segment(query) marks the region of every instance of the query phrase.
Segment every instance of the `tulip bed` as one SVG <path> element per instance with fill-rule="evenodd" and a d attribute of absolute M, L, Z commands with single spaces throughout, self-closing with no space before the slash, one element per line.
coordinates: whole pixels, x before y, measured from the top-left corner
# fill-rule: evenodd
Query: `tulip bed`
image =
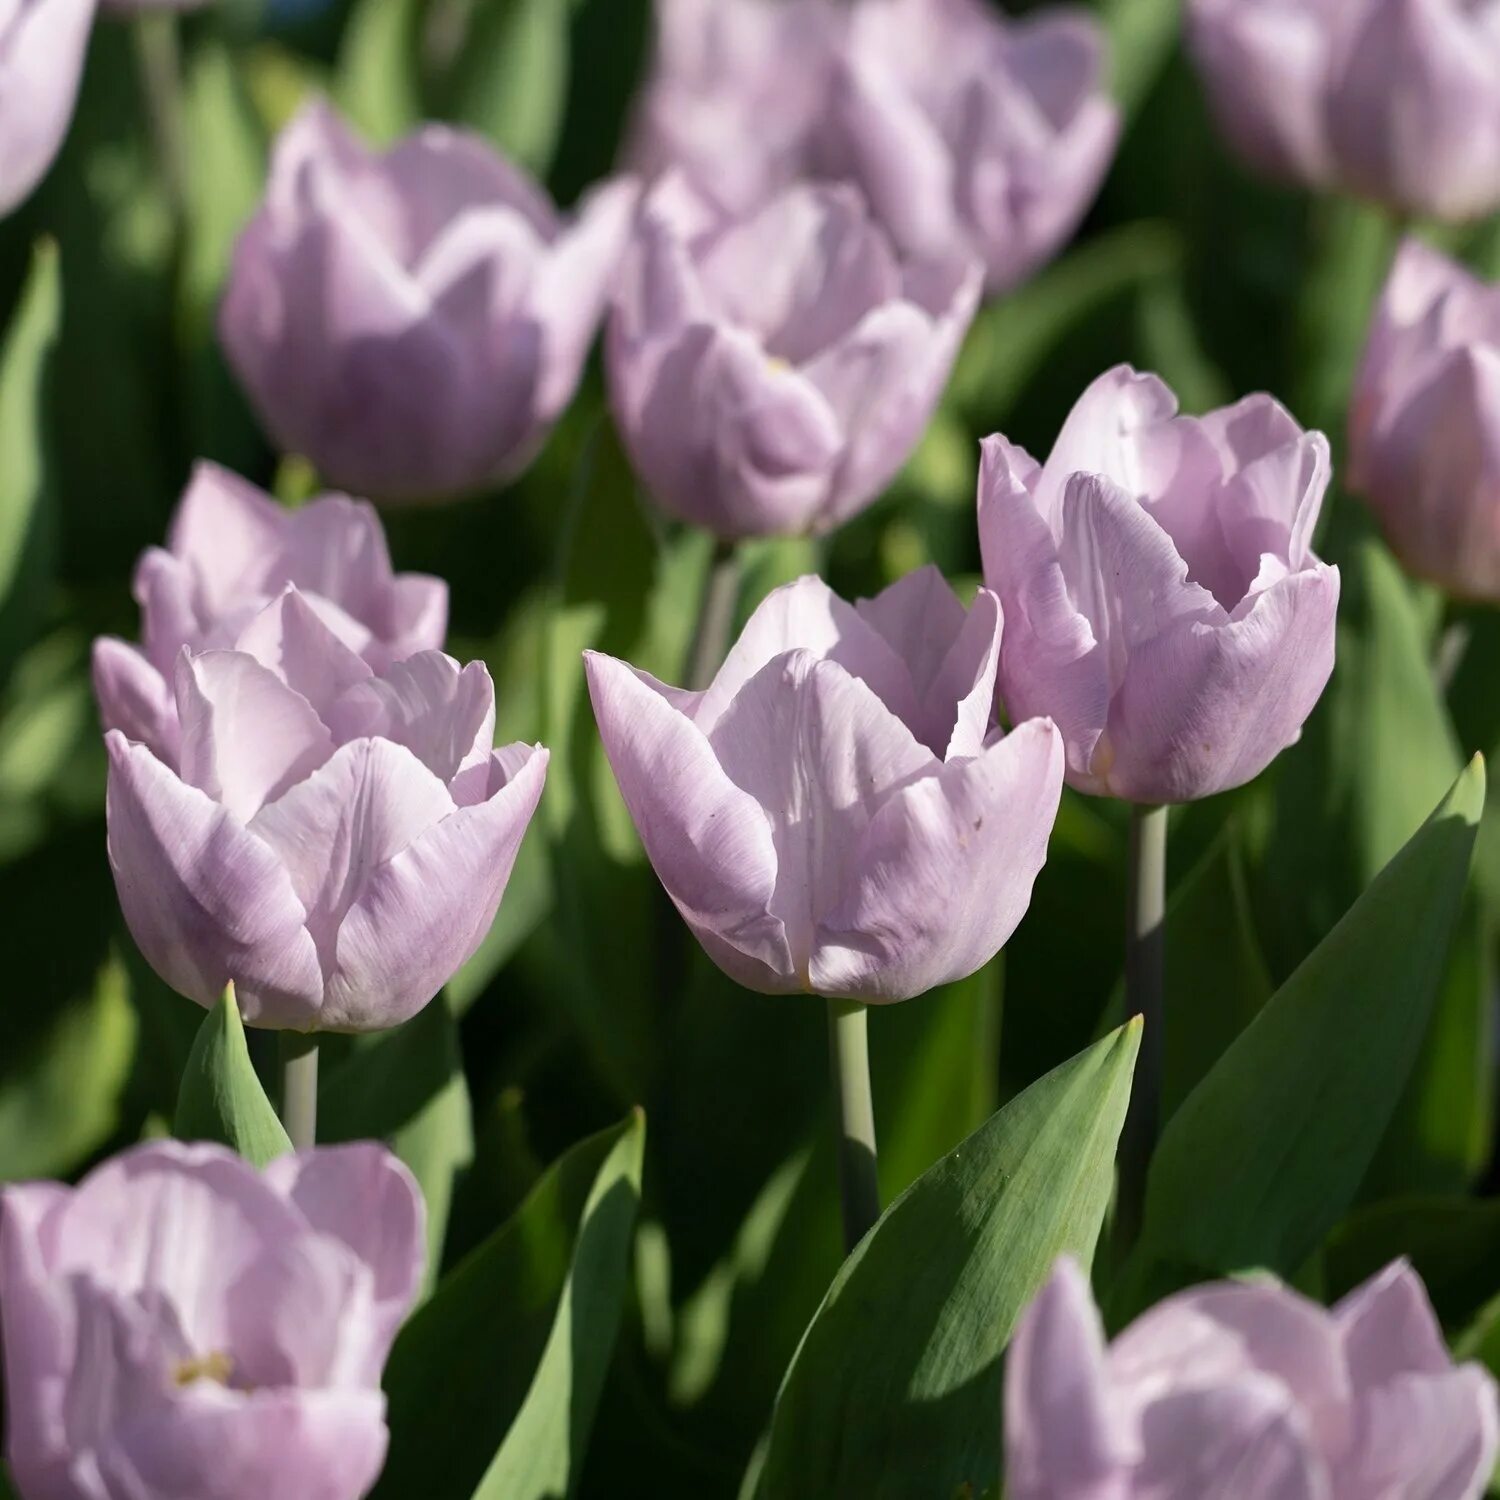
<path fill-rule="evenodd" d="M 1104 0 L 1079 8 L 971 0 L 0 0 L 0 891 L 7 997 L 0 1011 L 0 1500 L 1473 1500 L 1500 1492 L 1500 828 L 1483 757 L 1500 743 L 1500 2 L 1481 0 Z"/>

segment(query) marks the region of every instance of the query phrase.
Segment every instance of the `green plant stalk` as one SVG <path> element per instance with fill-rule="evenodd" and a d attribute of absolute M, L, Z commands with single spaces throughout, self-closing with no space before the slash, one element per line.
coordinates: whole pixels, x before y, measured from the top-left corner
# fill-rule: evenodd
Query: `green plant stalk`
<path fill-rule="evenodd" d="M 691 691 L 703 691 L 711 684 L 728 651 L 741 582 L 741 568 L 738 548 L 733 542 L 716 541 L 690 648 L 686 684 Z"/>
<path fill-rule="evenodd" d="M 861 1003 L 832 999 L 828 1001 L 830 1062 L 835 1105 L 842 1218 L 846 1251 L 852 1251 L 881 1215 L 876 1138 L 868 1052 L 868 1008 Z"/>
<path fill-rule="evenodd" d="M 283 1075 L 282 1102 L 282 1122 L 295 1151 L 309 1150 L 316 1144 L 319 1041 L 317 1032 L 303 1033 L 287 1030 L 280 1033 L 280 1047 Z"/>
<path fill-rule="evenodd" d="M 168 11 L 155 10 L 142 12 L 133 21 L 140 89 L 146 120 L 172 223 L 173 236 L 178 250 L 185 230 L 188 210 L 189 174 L 187 137 L 183 113 L 181 55 L 177 17 Z"/>

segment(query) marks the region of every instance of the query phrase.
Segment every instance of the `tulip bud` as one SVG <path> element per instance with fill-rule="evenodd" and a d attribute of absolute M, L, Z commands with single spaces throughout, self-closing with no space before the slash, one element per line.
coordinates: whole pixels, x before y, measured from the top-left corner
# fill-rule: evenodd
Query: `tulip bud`
<path fill-rule="evenodd" d="M 216 465 L 200 462 L 176 510 L 166 548 L 148 548 L 137 565 L 133 589 L 142 613 L 142 646 L 105 636 L 94 642 L 93 683 L 104 729 L 120 729 L 169 765 L 176 766 L 179 731 L 172 679 L 178 655 L 185 646 L 195 652 L 232 646 L 244 626 L 292 584 L 341 642 L 379 672 L 418 652 L 442 648 L 448 609 L 447 584 L 433 576 L 394 573 L 380 521 L 368 503 L 327 495 L 293 511 L 279 505 L 253 485 Z"/>
<path fill-rule="evenodd" d="M 1480 1500 L 1500 1450 L 1500 1411 L 1494 1379 L 1476 1363 L 1454 1367 L 1420 1280 L 1405 1262 L 1397 1261 L 1327 1311 L 1279 1284 L 1220 1282 L 1170 1297 L 1137 1320 L 1107 1347 L 1085 1276 L 1066 1256 L 1021 1320 L 1008 1357 L 1005 1398 L 1006 1500 L 1070 1500 L 1087 1495 L 1119 1500 L 1218 1495 L 1241 1500 L 1302 1500 L 1330 1496 L 1426 1500 Z"/>
<path fill-rule="evenodd" d="M 0 1301 L 4 1348 L 8 1463 L 25 1500 L 139 1500 L 143 1496 L 259 1500 L 272 1496 L 354 1500 L 368 1493 L 383 1465 L 388 1438 L 380 1376 L 392 1342 L 419 1289 L 425 1251 L 423 1202 L 409 1171 L 382 1147 L 367 1143 L 282 1157 L 260 1172 L 221 1146 L 160 1141 L 132 1148 L 91 1171 L 77 1187 L 30 1182 L 0 1192 Z"/>
<path fill-rule="evenodd" d="M 358 1032 L 394 1026 L 419 1011 L 474 951 L 489 929 L 545 778 L 547 750 L 518 744 L 494 751 L 494 693 L 485 667 L 424 651 L 379 673 L 341 641 L 310 602 L 291 587 L 243 628 L 232 649 L 179 653 L 172 682 L 181 741 L 175 768 L 117 729 L 107 735 L 109 854 L 121 905 L 137 945 L 166 983 L 208 1007 L 232 980 L 246 1022 L 272 1028 Z"/>
<path fill-rule="evenodd" d="M 265 201 L 239 240 L 219 323 L 225 350 L 267 429 L 283 450 L 303 454 L 329 483 L 384 501 L 438 500 L 480 490 L 525 468 L 575 392 L 628 230 L 636 189 L 627 181 L 605 185 L 586 198 L 575 220 L 564 222 L 541 190 L 479 137 L 441 126 L 426 126 L 381 157 L 367 150 L 324 103 L 315 103 L 298 115 L 277 142 Z"/>
<path fill-rule="evenodd" d="M 1237 150 L 1260 170 L 1316 187 L 1334 187 L 1382 202 L 1398 212 L 1460 221 L 1490 213 L 1500 202 L 1500 10 L 1463 0 L 1350 0 L 1347 4 L 1290 3 L 1286 0 L 1191 0 L 1189 41 L 1221 128 Z"/>
<path fill-rule="evenodd" d="M 0 215 L 17 208 L 44 176 L 64 141 L 73 114 L 95 11 L 95 0 L 20 0 L 0 8 Z"/>
<path fill-rule="evenodd" d="M 1000 666 L 1001 696 L 1013 720 L 1046 713 L 1057 722 L 1068 748 L 1068 782 L 1083 791 L 1149 804 L 1198 799 L 1249 781 L 1296 738 L 1332 673 L 1339 574 L 1312 554 L 1310 542 L 1329 477 L 1328 443 L 1320 433 L 1305 434 L 1277 402 L 1261 394 L 1200 419 L 1176 416 L 1176 399 L 1160 381 L 1121 366 L 1096 380 L 1075 405 L 1044 467 L 999 435 L 985 440 L 980 484 L 979 523 L 986 582 L 1000 597 L 1007 622 Z"/>
<path fill-rule="evenodd" d="M 996 598 L 983 590 L 967 612 L 935 569 L 927 567 L 852 608 L 811 576 L 777 590 L 760 605 L 706 693 L 674 690 L 614 658 L 588 652 L 587 679 L 602 739 L 624 797 L 658 877 L 711 958 L 738 983 L 764 993 L 806 992 L 873 1003 L 903 1000 L 976 971 L 1002 947 L 1026 910 L 1060 800 L 1063 754 L 1058 732 L 1045 720 L 1025 724 L 1003 739 L 989 732 L 1001 622 Z"/>
<path fill-rule="evenodd" d="M 851 188 L 796 186 L 744 219 L 723 221 L 674 179 L 655 192 L 641 216 L 606 339 L 611 403 L 635 467 L 661 507 L 724 538 L 826 531 L 876 499 L 913 451 L 939 400 L 978 300 L 977 267 L 903 263 Z"/>
<path fill-rule="evenodd" d="M 1415 239 L 1402 246 L 1377 308 L 1357 381 L 1350 419 L 1350 488 L 1370 502 L 1393 550 L 1410 571 L 1465 599 L 1500 600 L 1500 291 Z"/>

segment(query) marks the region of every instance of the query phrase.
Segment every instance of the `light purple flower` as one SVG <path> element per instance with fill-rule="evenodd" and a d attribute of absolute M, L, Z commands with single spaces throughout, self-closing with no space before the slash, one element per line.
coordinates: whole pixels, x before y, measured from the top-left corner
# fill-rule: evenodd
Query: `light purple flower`
<path fill-rule="evenodd" d="M 341 1146 L 280 1158 L 261 1173 L 222 1147 L 164 1141 L 136 1147 L 94 1169 L 76 1188 L 48 1182 L 13 1186 L 0 1194 L 0 1312 L 4 1343 L 8 1462 L 23 1500 L 354 1500 L 368 1493 L 383 1464 L 387 1442 L 381 1372 L 393 1340 L 418 1291 L 424 1256 L 424 1209 L 416 1184 L 400 1162 L 376 1145 Z"/>
<path fill-rule="evenodd" d="M 1463 598 L 1500 601 L 1500 290 L 1413 238 L 1403 244 L 1377 307 L 1357 382 L 1350 416 L 1349 485 L 1370 502 L 1394 551 L 1409 570 Z"/>
<path fill-rule="evenodd" d="M 238 241 L 219 327 L 228 356 L 270 434 L 284 450 L 305 455 L 328 482 L 381 501 L 426 501 L 470 493 L 512 475 L 528 464 L 575 391 L 625 242 L 637 190 L 631 182 L 615 181 L 591 192 L 572 221 L 562 219 L 539 187 L 479 137 L 436 124 L 424 127 L 381 156 L 367 149 L 324 102 L 306 107 L 277 140 L 265 202 Z"/>
<path fill-rule="evenodd" d="M 74 111 L 97 0 L 0 0 L 0 214 L 9 213 L 30 194 L 49 168 L 65 138 Z"/>
<path fill-rule="evenodd" d="M 1494 1380 L 1478 1365 L 1453 1366 L 1420 1280 L 1405 1262 L 1395 1262 L 1328 1312 L 1279 1284 L 1218 1282 L 1172 1297 L 1146 1313 L 1107 1347 L 1086 1279 L 1075 1263 L 1065 1257 L 1021 1321 L 1008 1357 L 1005 1400 L 1006 1500 L 1477 1500 L 1485 1491 L 1500 1449 L 1500 1412 Z"/>
<path fill-rule="evenodd" d="M 179 733 L 172 677 L 183 646 L 195 652 L 232 646 L 243 628 L 291 584 L 339 639 L 378 672 L 419 651 L 439 649 L 445 640 L 448 607 L 447 584 L 429 575 L 394 573 L 381 524 L 369 504 L 329 495 L 290 511 L 243 479 L 213 464 L 200 462 L 174 516 L 166 548 L 148 548 L 137 565 L 133 588 L 142 612 L 142 645 L 103 636 L 93 646 L 93 679 L 104 729 L 118 728 L 175 767 Z"/>
<path fill-rule="evenodd" d="M 1253 165 L 1275 176 L 1361 194 L 1407 213 L 1460 221 L 1488 214 L 1500 200 L 1500 5 L 1472 0 L 1191 0 L 1188 37 L 1214 111 L 1231 144 Z"/>
<path fill-rule="evenodd" d="M 1047 721 L 1024 724 L 1002 740 L 990 730 L 1001 622 L 997 600 L 984 590 L 967 613 L 936 569 L 926 568 L 852 607 L 811 576 L 774 591 L 757 609 L 710 687 L 701 694 L 674 689 L 611 657 L 587 653 L 587 680 L 606 751 L 656 874 L 711 958 L 738 983 L 765 993 L 811 992 L 874 1003 L 905 999 L 976 971 L 1003 946 L 1027 908 L 1060 798 L 1063 754 L 1059 735 Z"/>
<path fill-rule="evenodd" d="M 970 264 L 903 263 L 851 187 L 794 186 L 744 218 L 721 220 L 677 178 L 657 189 L 642 212 L 608 332 L 607 359 L 612 407 L 634 464 L 651 495 L 663 508 L 724 538 L 826 531 L 872 503 L 904 464 L 932 416 L 978 302 L 980 272 Z"/>
<path fill-rule="evenodd" d="M 1051 257 L 1076 228 L 1101 184 L 1119 135 L 1119 113 L 1103 92 L 1104 46 L 1098 23 L 1085 12 L 1063 8 L 1008 22 L 979 0 L 784 0 L 658 0 L 658 46 L 653 74 L 638 110 L 627 159 L 648 175 L 677 167 L 720 206 L 737 214 L 760 205 L 789 183 L 810 176 L 858 184 L 902 252 L 926 259 L 978 258 L 993 292 L 1013 287 Z"/>
<path fill-rule="evenodd" d="M 109 854 L 124 915 L 140 949 L 166 983 L 208 1007 L 233 980 L 245 1021 L 274 1029 L 364 1031 L 393 1026 L 420 1010 L 473 952 L 489 929 L 545 778 L 547 750 L 518 744 L 494 751 L 494 688 L 481 662 L 464 667 L 439 652 L 422 652 L 379 673 L 344 644 L 296 589 L 290 588 L 244 628 L 232 649 L 179 654 L 172 683 L 182 736 L 176 769 L 116 729 L 107 735 Z"/>
<path fill-rule="evenodd" d="M 1067 746 L 1069 783 L 1081 790 L 1148 804 L 1191 800 L 1241 785 L 1294 741 L 1331 675 L 1340 574 L 1313 555 L 1310 542 L 1329 477 L 1329 450 L 1322 434 L 1303 432 L 1276 400 L 1260 394 L 1202 418 L 1178 417 L 1175 397 L 1158 379 L 1121 366 L 1096 380 L 1075 405 L 1044 467 L 999 435 L 985 440 L 980 482 L 979 523 L 986 582 L 1001 597 L 1006 625 L 1000 668 L 1001 697 L 1014 721 L 1045 714 L 1056 720 Z"/>

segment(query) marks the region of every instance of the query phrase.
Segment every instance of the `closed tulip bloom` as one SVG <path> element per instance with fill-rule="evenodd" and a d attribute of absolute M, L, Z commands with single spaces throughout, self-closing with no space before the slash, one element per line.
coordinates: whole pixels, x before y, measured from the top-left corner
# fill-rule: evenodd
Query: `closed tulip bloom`
<path fill-rule="evenodd" d="M 1492 212 L 1500 200 L 1500 7 L 1471 0 L 1191 0 L 1188 37 L 1215 113 L 1228 139 L 1250 163 L 1271 174 L 1317 187 L 1333 187 L 1374 199 L 1402 212 L 1462 221 Z"/>
<path fill-rule="evenodd" d="M 1414 239 L 1402 246 L 1377 308 L 1357 382 L 1350 418 L 1349 484 L 1371 504 L 1394 551 L 1409 570 L 1461 598 L 1500 601 L 1500 290 Z"/>
<path fill-rule="evenodd" d="M 324 103 L 314 103 L 286 128 L 276 146 L 265 201 L 239 240 L 219 319 L 227 354 L 269 433 L 284 450 L 305 455 L 331 484 L 383 501 L 429 501 L 473 492 L 512 475 L 528 463 L 574 393 L 612 282 L 631 217 L 636 189 L 628 182 L 609 183 L 587 197 L 575 218 L 565 221 L 538 187 L 479 137 L 442 126 L 426 126 L 382 156 L 369 151 Z"/>
<path fill-rule="evenodd" d="M 666 510 L 726 538 L 826 531 L 871 504 L 905 463 L 936 408 L 978 301 L 978 267 L 902 261 L 851 187 L 794 186 L 746 218 L 719 220 L 675 180 L 664 184 L 643 210 L 608 333 L 607 358 L 612 407 L 634 464 L 654 499 Z"/>
<path fill-rule="evenodd" d="M 1056 729 L 1045 721 L 1024 724 L 1002 739 L 989 730 L 1001 621 L 997 600 L 983 590 L 967 613 L 935 569 L 927 568 L 852 607 L 811 576 L 777 590 L 759 606 L 710 687 L 700 694 L 669 688 L 613 657 L 588 653 L 587 676 L 598 725 L 621 790 L 657 875 L 713 961 L 745 987 L 765 993 L 807 992 L 874 1003 L 905 999 L 976 971 L 1003 946 L 1027 908 L 1059 802 L 1063 753 Z"/>
<path fill-rule="evenodd" d="M 95 0 L 8 0 L 0 6 L 0 215 L 17 208 L 44 176 L 61 147 L 73 115 L 95 11 Z"/>
<path fill-rule="evenodd" d="M 1065 1257 L 1023 1318 L 1008 1356 L 1005 1398 L 1006 1500 L 1207 1500 L 1476 1500 L 1485 1493 L 1500 1447 L 1500 1414 L 1494 1380 L 1477 1364 L 1453 1365 L 1419 1278 L 1398 1260 L 1328 1311 L 1280 1285 L 1223 1282 L 1175 1295 L 1145 1314 L 1107 1347 L 1085 1276 Z"/>
<path fill-rule="evenodd" d="M 140 647 L 108 636 L 94 642 L 93 683 L 105 730 L 118 728 L 175 767 L 179 735 L 173 680 L 177 657 L 185 646 L 195 652 L 232 646 L 243 628 L 292 584 L 341 642 L 378 672 L 419 651 L 440 649 L 445 638 L 448 608 L 447 584 L 429 575 L 394 573 L 381 524 L 368 503 L 327 495 L 296 510 L 285 509 L 248 482 L 214 464 L 199 464 L 174 516 L 166 548 L 148 548 L 137 565 L 133 589 L 143 617 Z"/>
<path fill-rule="evenodd" d="M 548 755 L 539 745 L 493 749 L 494 689 L 482 663 L 460 664 L 438 652 L 422 652 L 379 673 L 340 640 L 310 603 L 291 588 L 245 627 L 232 649 L 179 654 L 172 681 L 182 738 L 175 769 L 117 729 L 107 735 L 109 856 L 125 918 L 142 953 L 172 988 L 208 1007 L 233 980 L 244 1019 L 255 1025 L 299 1030 L 366 1031 L 397 1025 L 427 1004 L 487 934 L 543 785 Z"/>
<path fill-rule="evenodd" d="M 1311 538 L 1329 478 L 1328 446 L 1322 434 L 1303 432 L 1277 401 L 1260 394 L 1202 418 L 1179 417 L 1174 396 L 1160 380 L 1121 366 L 1096 380 L 1075 406 L 1044 466 L 999 435 L 985 440 L 980 482 L 979 523 L 986 582 L 1001 598 L 1006 624 L 1000 667 L 1001 696 L 1013 720 L 1046 714 L 1057 722 L 1067 745 L 1069 783 L 1083 791 L 1150 805 L 1191 800 L 1241 785 L 1295 740 L 1332 673 L 1339 574 L 1311 552 Z"/>
<path fill-rule="evenodd" d="M 390 1346 L 419 1289 L 424 1253 L 424 1205 L 409 1171 L 382 1147 L 368 1144 L 333 1147 L 279 1159 L 260 1172 L 222 1146 L 161 1141 L 133 1148 L 92 1170 L 77 1187 L 30 1182 L 0 1192 L 0 1324 L 3 1328 L 8 1462 L 22 1500 L 355 1500 L 368 1493 L 383 1465 L 387 1441 L 381 1374 Z"/>

